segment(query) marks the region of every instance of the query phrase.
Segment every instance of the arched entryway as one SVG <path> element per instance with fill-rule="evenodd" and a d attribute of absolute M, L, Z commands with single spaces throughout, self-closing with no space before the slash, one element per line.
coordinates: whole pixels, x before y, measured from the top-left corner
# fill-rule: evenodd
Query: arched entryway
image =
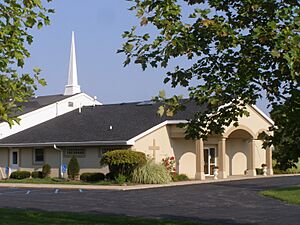
<path fill-rule="evenodd" d="M 227 175 L 231 176 L 236 175 L 242 175 L 246 174 L 251 175 L 255 175 L 255 145 L 254 141 L 255 137 L 252 131 L 246 128 L 236 128 L 227 133 L 226 138 L 225 164 L 226 166 Z"/>

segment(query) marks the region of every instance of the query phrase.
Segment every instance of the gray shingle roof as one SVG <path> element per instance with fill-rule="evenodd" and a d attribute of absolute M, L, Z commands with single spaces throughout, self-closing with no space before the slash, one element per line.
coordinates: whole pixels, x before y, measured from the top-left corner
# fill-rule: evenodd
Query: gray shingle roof
<path fill-rule="evenodd" d="M 88 143 L 97 142 L 105 142 L 109 143 L 120 142 L 124 143 L 134 137 L 163 122 L 167 120 L 183 120 L 191 118 L 196 111 L 203 110 L 203 108 L 193 103 L 189 103 L 186 110 L 177 114 L 173 117 L 159 117 L 157 114 L 159 103 L 151 104 L 136 103 L 128 103 L 83 107 L 80 114 L 78 109 L 65 114 L 43 123 L 23 131 L 0 140 L 0 146 L 3 146 L 11 144 L 26 144 L 33 143 L 33 145 L 38 145 L 44 143 L 67 143 L 84 142 Z"/>

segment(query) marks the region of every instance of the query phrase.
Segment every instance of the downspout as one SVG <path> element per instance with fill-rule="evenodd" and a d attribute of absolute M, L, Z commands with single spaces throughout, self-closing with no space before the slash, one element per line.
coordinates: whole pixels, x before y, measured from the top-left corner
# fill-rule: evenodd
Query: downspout
<path fill-rule="evenodd" d="M 60 176 L 58 177 L 63 178 L 62 168 L 63 164 L 63 150 L 57 147 L 55 143 L 53 146 L 56 151 L 57 149 L 60 153 L 60 163 L 59 174 Z"/>

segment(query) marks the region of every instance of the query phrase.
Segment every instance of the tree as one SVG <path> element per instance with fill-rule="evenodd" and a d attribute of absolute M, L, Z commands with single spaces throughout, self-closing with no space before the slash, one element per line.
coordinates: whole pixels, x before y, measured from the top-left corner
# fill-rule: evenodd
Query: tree
<path fill-rule="evenodd" d="M 289 161 L 291 167 L 300 155 L 299 129 L 300 125 L 300 113 L 299 83 L 300 79 L 300 3 L 295 0 L 228 0 L 224 1 L 208 0 L 130 0 L 134 3 L 130 10 L 135 11 L 140 23 L 138 28 L 134 27 L 129 31 L 124 32 L 123 37 L 127 39 L 122 48 L 117 52 L 122 52 L 126 55 L 125 66 L 132 61 L 136 64 L 140 64 L 144 70 L 148 67 L 160 67 L 167 68 L 174 58 L 185 61 L 188 66 L 179 65 L 174 69 L 167 72 L 164 82 L 170 83 L 173 88 L 180 86 L 186 87 L 189 92 L 189 99 L 179 101 L 181 96 L 175 96 L 167 99 L 163 93 L 155 98 L 166 103 L 158 112 L 171 115 L 179 110 L 184 110 L 184 101 L 194 101 L 200 105 L 206 105 L 206 111 L 196 113 L 187 126 L 187 138 L 205 138 L 212 133 L 219 134 L 223 133 L 225 127 L 231 124 L 238 125 L 238 118 L 242 116 L 248 116 L 246 105 L 255 104 L 264 93 L 272 110 L 271 115 L 276 124 L 269 129 L 274 132 L 274 136 L 264 136 L 266 145 L 285 145 L 284 154 L 285 161 Z M 142 31 L 148 26 L 156 31 L 151 34 Z M 293 152 L 292 156 L 288 152 Z"/>
<path fill-rule="evenodd" d="M 12 125 L 20 120 L 13 114 L 17 110 L 21 110 L 20 103 L 27 101 L 28 97 L 31 97 L 37 88 L 37 84 L 45 85 L 45 81 L 39 77 L 41 70 L 37 68 L 34 68 L 33 75 L 27 74 L 17 74 L 23 68 L 25 59 L 31 56 L 27 48 L 27 45 L 31 45 L 33 41 L 33 37 L 29 31 L 34 29 L 36 26 L 38 29 L 50 23 L 49 17 L 46 15 L 54 12 L 53 9 L 47 9 L 42 6 L 41 0 L 3 0 L 0 4 L 0 85 L 0 120 L 1 122 L 5 121 Z M 48 3 L 53 0 L 47 0 Z"/>
<path fill-rule="evenodd" d="M 68 164 L 68 166 L 67 170 L 68 176 L 69 178 L 73 180 L 78 176 L 80 171 L 80 168 L 77 158 L 74 156 L 73 155 Z"/>

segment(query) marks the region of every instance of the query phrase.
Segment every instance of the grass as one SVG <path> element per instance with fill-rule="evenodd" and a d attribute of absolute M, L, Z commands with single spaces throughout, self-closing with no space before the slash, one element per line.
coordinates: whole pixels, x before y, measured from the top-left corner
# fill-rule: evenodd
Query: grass
<path fill-rule="evenodd" d="M 16 179 L 0 180 L 0 183 L 19 183 L 38 184 L 58 184 L 77 185 L 115 185 L 116 183 L 117 182 L 111 181 L 106 181 L 92 182 L 74 181 L 70 181 L 65 179 L 51 178 L 46 178 L 42 179 L 38 178 L 33 179 L 29 178 L 28 179 L 24 179 L 18 180 Z"/>
<path fill-rule="evenodd" d="M 283 188 L 277 189 L 273 189 L 260 192 L 262 194 L 265 196 L 272 197 L 286 202 L 290 204 L 299 204 L 300 206 L 300 186 L 294 186 L 296 187 Z"/>
<path fill-rule="evenodd" d="M 187 221 L 175 221 L 167 220 L 147 219 L 141 218 L 120 216 L 104 215 L 77 213 L 56 212 L 34 211 L 30 210 L 8 209 L 0 209 L 0 224 L 3 225 L 19 224 L 26 225 L 41 225 L 39 224 L 48 225 L 99 225 L 154 225 L 152 224 L 161 225 L 205 225 L 202 223 Z"/>

